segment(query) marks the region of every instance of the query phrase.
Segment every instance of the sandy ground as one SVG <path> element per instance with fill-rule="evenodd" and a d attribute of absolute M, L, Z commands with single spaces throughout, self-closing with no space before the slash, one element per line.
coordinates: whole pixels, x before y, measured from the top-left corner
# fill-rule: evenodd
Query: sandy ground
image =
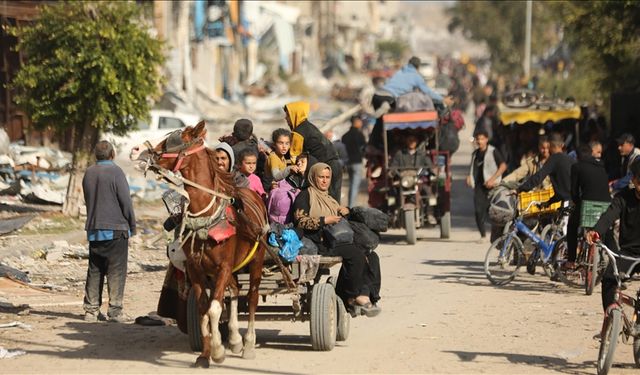
<path fill-rule="evenodd" d="M 227 351 L 226 361 L 207 370 L 192 369 L 197 354 L 190 351 L 187 338 L 175 326 L 147 327 L 133 324 L 87 323 L 82 320 L 82 283 L 66 291 L 54 293 L 41 307 L 32 307 L 27 316 L 0 311 L 0 324 L 13 321 L 30 324 L 31 332 L 17 327 L 0 329 L 0 346 L 10 350 L 24 350 L 26 355 L 0 360 L 0 373 L 191 373 L 195 372 L 284 374 L 331 373 L 498 373 L 502 374 L 545 373 L 594 374 L 598 345 L 591 337 L 599 331 L 602 319 L 599 290 L 591 296 L 550 281 L 540 274 L 531 276 L 523 272 L 513 283 L 500 288 L 491 286 L 483 274 L 482 264 L 488 244 L 477 244 L 478 234 L 473 221 L 471 191 L 463 185 L 463 180 L 470 154 L 468 139 L 470 128 L 462 132 L 462 150 L 454 156 L 453 225 L 451 240 L 440 240 L 438 230 L 420 230 L 418 243 L 413 246 L 406 245 L 401 231 L 390 231 L 384 237 L 384 243 L 376 250 L 381 258 L 383 275 L 382 296 L 383 313 L 375 318 L 352 319 L 350 337 L 329 352 L 314 352 L 309 343 L 309 322 L 263 321 L 256 324 L 258 346 L 255 360 L 245 360 Z M 145 315 L 156 308 L 164 271 L 156 265 L 164 263 L 162 251 L 145 250 L 141 245 L 132 255 L 149 266 L 129 275 L 124 307 L 131 316 Z M 630 345 L 619 344 L 612 374 L 636 374 Z M 277 303 L 288 303 L 289 297 L 279 296 Z"/>

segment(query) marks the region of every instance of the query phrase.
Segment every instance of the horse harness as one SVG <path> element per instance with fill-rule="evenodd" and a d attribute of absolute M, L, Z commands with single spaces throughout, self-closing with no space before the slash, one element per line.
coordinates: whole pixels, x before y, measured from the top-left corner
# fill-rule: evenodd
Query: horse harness
<path fill-rule="evenodd" d="M 234 202 L 234 198 L 223 193 L 208 188 L 183 177 L 179 173 L 185 158 L 206 149 L 203 138 L 196 138 L 190 142 L 177 144 L 176 135 L 180 136 L 177 131 L 169 134 L 165 143 L 165 150 L 160 153 L 156 152 L 149 141 L 145 141 L 145 145 L 152 156 L 147 163 L 147 169 L 152 168 L 169 183 L 175 186 L 174 190 L 186 199 L 183 204 L 181 225 L 178 235 L 178 240 L 181 248 L 190 240 L 191 254 L 197 254 L 200 262 L 204 249 L 204 243 L 201 247 L 199 252 L 194 252 L 195 246 L 195 238 L 205 241 L 209 238 L 208 230 L 225 220 L 235 226 L 235 221 L 227 215 L 227 207 Z M 189 195 L 183 187 L 185 183 L 212 196 L 208 205 L 197 213 L 193 213 L 188 210 L 190 199 Z M 235 272 L 248 264 L 255 255 L 259 242 L 259 235 L 245 259 L 233 268 L 231 272 Z M 178 159 L 172 171 L 159 166 L 155 161 L 157 157 Z M 204 217 L 202 215 L 213 208 L 217 201 L 220 201 L 212 214 Z M 167 147 L 168 141 L 172 141 L 174 145 Z"/>

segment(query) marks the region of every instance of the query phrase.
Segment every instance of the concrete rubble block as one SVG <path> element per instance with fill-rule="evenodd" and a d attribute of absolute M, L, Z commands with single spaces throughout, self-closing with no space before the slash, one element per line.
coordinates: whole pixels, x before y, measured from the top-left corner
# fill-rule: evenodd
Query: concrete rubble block
<path fill-rule="evenodd" d="M 46 260 L 49 262 L 56 262 L 61 261 L 65 254 L 66 253 L 70 252 L 70 247 L 67 241 L 63 240 L 59 240 L 57 241 L 53 241 L 52 245 L 46 248 Z"/>

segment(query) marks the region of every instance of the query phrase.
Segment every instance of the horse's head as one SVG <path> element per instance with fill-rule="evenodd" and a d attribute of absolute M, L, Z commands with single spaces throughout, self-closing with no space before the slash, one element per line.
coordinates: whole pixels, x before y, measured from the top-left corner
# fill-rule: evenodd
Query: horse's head
<path fill-rule="evenodd" d="M 197 150 L 204 148 L 204 142 L 206 135 L 205 122 L 201 121 L 195 127 L 187 126 L 186 128 L 176 130 L 167 134 L 163 138 L 152 141 L 145 141 L 144 143 L 132 148 L 130 152 L 130 160 L 146 163 L 147 167 L 153 165 L 174 171 L 179 169 L 185 157 Z"/>

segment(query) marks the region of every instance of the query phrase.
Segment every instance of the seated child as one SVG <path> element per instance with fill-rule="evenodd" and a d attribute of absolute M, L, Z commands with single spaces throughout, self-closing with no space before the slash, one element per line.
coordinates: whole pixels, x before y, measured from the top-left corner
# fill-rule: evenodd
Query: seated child
<path fill-rule="evenodd" d="M 285 179 L 292 171 L 297 173 L 299 170 L 297 166 L 291 165 L 291 161 L 287 157 L 290 149 L 291 135 L 290 131 L 286 129 L 276 129 L 273 133 L 272 138 L 274 146 L 274 150 L 269 155 L 266 162 L 265 172 L 266 176 L 270 177 L 276 182 Z"/>
<path fill-rule="evenodd" d="M 309 157 L 308 153 L 303 153 L 297 157 L 295 165 L 297 168 L 297 170 L 293 170 L 285 180 L 294 188 L 301 189 L 307 188 L 308 184 L 306 173 L 308 162 Z"/>
<path fill-rule="evenodd" d="M 246 148 L 241 150 L 239 154 L 238 165 L 238 170 L 245 176 L 246 176 L 249 182 L 249 188 L 257 193 L 264 199 L 266 196 L 262 183 L 259 177 L 253 173 L 256 171 L 257 159 L 258 157 L 256 152 L 250 148 Z"/>

